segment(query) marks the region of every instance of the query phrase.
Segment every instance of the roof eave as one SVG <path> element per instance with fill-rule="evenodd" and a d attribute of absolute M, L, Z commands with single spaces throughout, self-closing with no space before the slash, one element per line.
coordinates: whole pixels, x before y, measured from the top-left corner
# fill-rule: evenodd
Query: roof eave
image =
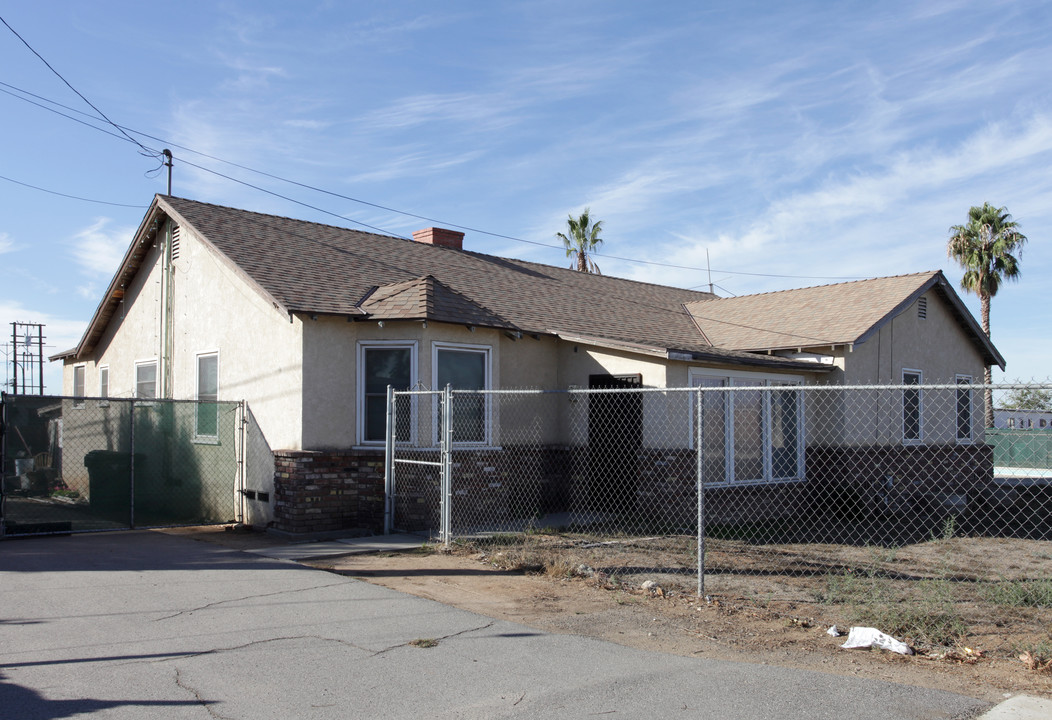
<path fill-rule="evenodd" d="M 738 351 L 708 352 L 690 349 L 672 348 L 652 346 L 592 336 L 568 334 L 555 331 L 550 333 L 561 340 L 656 357 L 674 361 L 718 363 L 728 365 L 741 365 L 807 372 L 827 372 L 835 369 L 834 365 L 807 361 L 801 361 L 769 356 L 764 356 Z"/>
<path fill-rule="evenodd" d="M 791 359 L 778 356 L 762 355 L 747 351 L 733 351 L 739 353 L 732 356 L 722 355 L 700 351 L 673 351 L 689 355 L 691 361 L 717 362 L 725 364 L 735 364 L 809 372 L 829 372 L 837 368 L 833 364 Z M 673 357 L 669 359 L 684 359 L 686 358 Z"/>
<path fill-rule="evenodd" d="M 659 357 L 666 357 L 670 349 L 660 347 L 587 335 L 567 333 L 549 330 L 545 333 L 570 343 L 576 343 L 609 349 L 618 350 Z"/>
<path fill-rule="evenodd" d="M 878 332 L 885 324 L 908 308 L 925 293 L 933 289 L 937 290 L 948 303 L 952 312 L 977 343 L 986 365 L 997 365 L 1003 372 L 1006 361 L 987 336 L 941 271 L 934 272 L 930 278 L 854 341 L 854 344 L 862 344 Z"/>
<path fill-rule="evenodd" d="M 123 299 L 123 290 L 138 272 L 142 264 L 135 262 L 141 258 L 135 254 L 139 246 L 151 241 L 163 218 L 168 217 L 182 227 L 193 228 L 161 195 L 155 195 L 118 268 L 76 347 L 51 357 L 51 360 L 74 358 L 79 359 L 94 348 L 94 344 L 100 336 L 111 319 L 117 306 Z M 230 269 L 269 301 L 281 312 L 292 314 L 289 310 L 199 232 L 195 229 L 196 237 Z"/>
<path fill-rule="evenodd" d="M 959 319 L 973 335 L 986 354 L 985 360 L 988 365 L 996 365 L 1004 372 L 1006 361 L 980 326 L 952 286 L 940 271 L 939 275 L 940 281 L 939 290 L 945 299 L 949 302 Z"/>
<path fill-rule="evenodd" d="M 89 340 L 97 331 L 100 335 L 102 329 L 112 316 L 112 310 L 123 298 L 124 281 L 134 275 L 139 266 L 132 268 L 136 249 L 147 240 L 160 212 L 160 195 L 155 195 L 119 266 L 76 347 L 51 359 L 81 358 L 88 349 Z M 117 290 L 121 290 L 121 297 L 117 297 Z"/>

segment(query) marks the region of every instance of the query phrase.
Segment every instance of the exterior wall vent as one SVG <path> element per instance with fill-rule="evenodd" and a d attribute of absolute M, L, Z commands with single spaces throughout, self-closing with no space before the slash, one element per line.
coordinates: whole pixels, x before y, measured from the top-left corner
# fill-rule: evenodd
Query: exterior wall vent
<path fill-rule="evenodd" d="M 174 260 L 178 259 L 180 251 L 180 236 L 181 234 L 179 225 L 175 225 L 172 229 L 171 236 L 171 259 Z"/>
<path fill-rule="evenodd" d="M 918 319 L 926 319 L 927 315 L 927 298 L 923 296 L 918 299 Z"/>

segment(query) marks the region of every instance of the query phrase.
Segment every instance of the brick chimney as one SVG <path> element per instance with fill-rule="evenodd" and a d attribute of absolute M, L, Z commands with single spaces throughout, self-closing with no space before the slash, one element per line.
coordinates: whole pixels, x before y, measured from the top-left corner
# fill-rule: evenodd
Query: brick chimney
<path fill-rule="evenodd" d="M 431 227 L 413 232 L 413 239 L 418 242 L 461 250 L 463 249 L 463 243 L 464 233 L 452 230 L 434 227 Z"/>

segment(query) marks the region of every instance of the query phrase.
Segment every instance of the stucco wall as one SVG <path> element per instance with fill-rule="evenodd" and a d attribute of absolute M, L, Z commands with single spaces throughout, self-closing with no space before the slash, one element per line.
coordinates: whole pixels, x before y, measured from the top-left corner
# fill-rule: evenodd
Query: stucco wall
<path fill-rule="evenodd" d="M 501 387 L 501 331 L 478 328 L 473 332 L 464 326 L 432 322 L 427 325 L 414 321 L 386 321 L 382 328 L 376 321 L 350 322 L 342 318 L 320 316 L 303 320 L 303 406 L 309 410 L 304 416 L 303 449 L 312 451 L 348 449 L 362 443 L 357 424 L 362 405 L 358 396 L 358 364 L 361 343 L 386 343 L 411 344 L 414 349 L 415 382 L 422 389 L 434 389 L 436 382 L 433 367 L 433 357 L 436 344 L 446 344 L 488 350 L 490 387 Z M 430 422 L 432 409 L 426 398 L 420 398 L 416 401 L 418 442 L 428 444 L 433 432 Z"/>
<path fill-rule="evenodd" d="M 983 360 L 976 347 L 956 320 L 939 293 L 930 291 L 924 296 L 927 300 L 927 319 L 918 318 L 918 301 L 906 308 L 864 343 L 855 346 L 846 356 L 844 383 L 849 384 L 901 384 L 903 369 L 923 370 L 924 383 L 953 383 L 957 374 L 966 374 L 981 382 L 984 368 Z"/>
<path fill-rule="evenodd" d="M 262 432 L 272 448 L 298 449 L 302 442 L 302 368 L 301 351 L 303 324 L 297 317 L 291 319 L 252 287 L 222 259 L 184 229 L 181 240 L 180 256 L 175 262 L 174 311 L 173 397 L 178 398 L 196 398 L 197 355 L 219 351 L 219 400 L 247 400 Z"/>
<path fill-rule="evenodd" d="M 832 380 L 847 385 L 901 385 L 905 369 L 922 371 L 922 384 L 953 384 L 958 375 L 966 375 L 981 384 L 983 376 L 983 360 L 975 345 L 954 317 L 939 293 L 931 291 L 925 295 L 927 302 L 926 319 L 918 316 L 918 299 L 864 342 L 842 352 L 844 372 L 835 374 Z M 901 392 L 883 391 L 850 391 L 824 397 L 820 411 L 809 413 L 808 437 L 816 442 L 859 444 L 876 443 L 901 443 L 903 439 L 903 412 Z M 956 443 L 956 408 L 954 390 L 924 391 L 922 398 L 923 443 Z M 972 399 L 972 438 L 975 443 L 983 441 L 982 392 L 974 391 Z"/>
<path fill-rule="evenodd" d="M 136 363 L 142 361 L 156 361 L 160 351 L 159 338 L 160 278 L 160 251 L 156 243 L 146 249 L 140 269 L 128 287 L 124 288 L 124 297 L 117 311 L 90 357 L 77 360 L 69 358 L 64 361 L 63 374 L 63 395 L 73 395 L 73 366 L 85 365 L 85 394 L 90 397 L 97 396 L 99 391 L 99 366 L 109 366 L 109 396 L 114 397 L 134 397 Z"/>
<path fill-rule="evenodd" d="M 218 352 L 219 400 L 247 400 L 270 446 L 300 449 L 302 417 L 301 368 L 302 321 L 283 314 L 189 231 L 182 229 L 172 285 L 173 307 L 172 398 L 195 399 L 197 395 L 197 355 Z M 160 378 L 161 332 L 161 241 L 167 228 L 161 228 L 125 295 L 124 300 L 89 358 L 82 360 L 67 359 L 64 363 L 63 394 L 73 395 L 73 366 L 85 364 L 85 392 L 89 397 L 99 394 L 99 367 L 108 366 L 110 397 L 134 397 L 136 362 L 157 361 Z"/>

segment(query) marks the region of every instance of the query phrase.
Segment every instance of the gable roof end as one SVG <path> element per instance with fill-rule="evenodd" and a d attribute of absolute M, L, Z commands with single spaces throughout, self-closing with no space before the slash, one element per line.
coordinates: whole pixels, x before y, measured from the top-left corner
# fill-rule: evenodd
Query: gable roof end
<path fill-rule="evenodd" d="M 1004 367 L 1004 360 L 940 271 L 919 273 L 690 303 L 686 306 L 701 330 L 715 347 L 755 352 L 862 344 L 929 290 L 934 290 L 946 301 L 955 320 L 976 346 L 987 364 Z"/>

